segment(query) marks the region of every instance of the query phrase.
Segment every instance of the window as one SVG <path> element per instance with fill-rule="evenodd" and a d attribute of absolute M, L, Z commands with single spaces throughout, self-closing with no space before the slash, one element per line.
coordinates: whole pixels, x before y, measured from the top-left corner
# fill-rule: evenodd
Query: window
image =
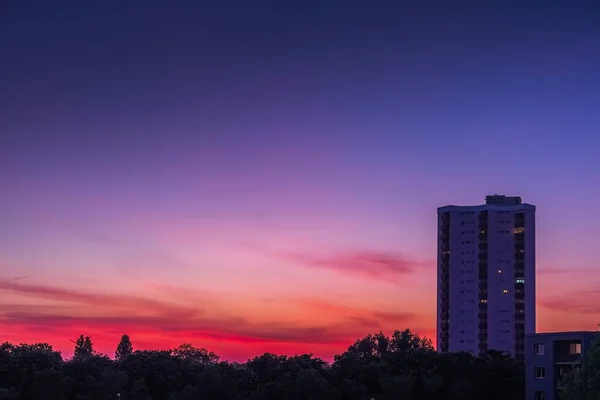
<path fill-rule="evenodd" d="M 545 400 L 545 392 L 541 391 L 535 391 L 534 394 L 534 400 Z"/>
<path fill-rule="evenodd" d="M 505 288 L 503 291 L 504 294 L 507 294 L 508 292 L 507 288 L 506 290 Z"/>
<path fill-rule="evenodd" d="M 541 367 L 535 367 L 534 370 L 534 375 L 536 379 L 545 379 L 545 368 Z"/>
<path fill-rule="evenodd" d="M 520 278 L 518 280 L 517 278 L 515 282 L 517 283 L 521 283 L 524 284 L 525 282 L 525 280 Z"/>
<path fill-rule="evenodd" d="M 569 354 L 581 354 L 582 350 L 581 345 L 581 343 L 572 343 L 570 344 L 569 345 Z"/>
<path fill-rule="evenodd" d="M 542 343 L 538 343 L 540 344 L 534 344 L 534 354 L 537 355 L 544 355 L 545 353 L 545 345 Z"/>

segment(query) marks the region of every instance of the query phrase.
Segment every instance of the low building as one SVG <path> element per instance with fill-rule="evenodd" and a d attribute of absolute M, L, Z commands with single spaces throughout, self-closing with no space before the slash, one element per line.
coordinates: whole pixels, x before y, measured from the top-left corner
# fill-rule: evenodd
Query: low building
<path fill-rule="evenodd" d="M 559 400 L 558 388 L 563 376 L 573 368 L 581 365 L 582 360 L 597 332 L 591 331 L 575 331 L 569 332 L 538 333 L 526 335 L 525 363 L 526 369 L 526 400 Z"/>

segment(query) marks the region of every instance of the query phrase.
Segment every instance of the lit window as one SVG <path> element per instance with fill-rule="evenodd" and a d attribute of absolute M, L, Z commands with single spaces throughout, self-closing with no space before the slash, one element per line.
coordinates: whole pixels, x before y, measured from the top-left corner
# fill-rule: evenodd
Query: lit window
<path fill-rule="evenodd" d="M 498 270 L 498 273 L 501 274 L 502 272 L 502 270 Z"/>
<path fill-rule="evenodd" d="M 538 343 L 540 344 L 534 344 L 534 354 L 537 355 L 544 355 L 545 353 L 545 345 L 542 343 Z"/>
<path fill-rule="evenodd" d="M 541 367 L 535 367 L 534 370 L 534 375 L 536 379 L 545 379 L 545 368 Z"/>
<path fill-rule="evenodd" d="M 518 227 L 520 228 L 515 228 L 514 231 L 514 233 L 523 233 L 525 229 L 522 227 Z"/>
<path fill-rule="evenodd" d="M 573 343 L 569 344 L 569 354 L 581 354 L 582 352 L 581 343 Z"/>
<path fill-rule="evenodd" d="M 525 280 L 520 278 L 518 279 L 516 279 L 516 283 L 523 283 L 524 285 L 525 281 Z"/>
<path fill-rule="evenodd" d="M 504 294 L 507 294 L 508 292 L 507 288 L 506 290 L 505 288 L 503 291 Z"/>
<path fill-rule="evenodd" d="M 480 299 L 480 303 L 487 303 L 487 300 L 486 299 L 482 299 L 481 301 Z"/>

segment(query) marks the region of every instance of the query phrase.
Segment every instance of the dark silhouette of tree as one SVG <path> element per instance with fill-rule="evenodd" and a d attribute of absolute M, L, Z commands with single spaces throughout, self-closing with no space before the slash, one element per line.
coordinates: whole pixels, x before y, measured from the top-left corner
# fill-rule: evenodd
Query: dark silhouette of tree
<path fill-rule="evenodd" d="M 385 336 L 383 332 L 368 335 L 350 344 L 345 352 L 334 356 L 334 362 L 330 364 L 310 354 L 287 356 L 266 353 L 242 363 L 220 361 L 218 355 L 186 343 L 172 350 L 152 351 L 132 351 L 130 338 L 124 335 L 115 354 L 115 361 L 94 352 L 91 340 L 83 335 L 77 341 L 75 356 L 67 362 L 47 344 L 15 345 L 7 343 L 0 345 L 0 400 L 90 400 L 117 399 L 117 392 L 122 400 L 365 400 L 476 400 L 524 399 L 524 366 L 505 354 L 491 351 L 479 358 L 466 353 L 442 354 L 435 352 L 429 340 L 404 329 Z M 573 374 L 572 380 L 564 384 L 565 399 L 591 400 L 597 389 L 592 377 L 599 373 L 600 345 L 596 346 L 581 371 Z"/>
<path fill-rule="evenodd" d="M 425 389 L 423 380 L 423 376 L 420 370 L 416 374 L 411 390 L 412 400 L 425 400 Z"/>
<path fill-rule="evenodd" d="M 133 353 L 133 347 L 131 343 L 130 339 L 128 335 L 123 335 L 117 347 L 115 354 L 115 358 L 118 362 L 122 360 Z"/>
<path fill-rule="evenodd" d="M 77 358 L 90 356 L 94 354 L 93 345 L 89 336 L 80 335 L 75 344 L 74 355 Z"/>
<path fill-rule="evenodd" d="M 187 360 L 193 362 L 205 365 L 216 363 L 219 361 L 219 356 L 212 352 L 208 352 L 205 348 L 196 348 L 190 344 L 185 343 L 172 350 L 172 354 L 176 357 L 183 360 Z"/>
<path fill-rule="evenodd" d="M 63 364 L 62 358 L 59 352 L 54 351 L 51 346 L 45 343 L 12 345 L 4 342 L 0 347 L 0 385 L 2 396 L 9 398 L 15 396 L 20 399 L 46 398 L 50 399 L 59 398 L 62 390 L 62 385 L 59 372 Z"/>
<path fill-rule="evenodd" d="M 112 398 L 116 398 L 116 393 L 123 393 L 127 379 L 126 374 L 118 370 L 116 364 L 106 356 L 93 354 L 89 355 L 75 357 L 69 362 L 64 365 L 62 373 L 65 379 L 65 390 L 68 399 L 76 399 L 99 400 Z"/>

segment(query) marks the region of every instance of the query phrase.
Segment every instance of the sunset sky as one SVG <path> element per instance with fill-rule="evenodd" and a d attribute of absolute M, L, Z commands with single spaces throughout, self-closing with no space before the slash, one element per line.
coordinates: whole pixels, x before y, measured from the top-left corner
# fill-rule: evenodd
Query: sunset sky
<path fill-rule="evenodd" d="M 100 1 L 9 0 L 0 4 L 0 342 L 48 342 L 71 357 L 73 340 L 80 334 L 91 335 L 97 350 L 112 356 L 121 334 L 129 333 L 135 348 L 170 348 L 186 341 L 215 352 L 229 360 L 243 360 L 266 351 L 291 354 L 309 352 L 329 360 L 365 333 L 408 328 L 435 339 L 436 253 L 436 208 L 447 204 L 470 205 L 483 203 L 486 193 L 517 195 L 537 207 L 538 331 L 595 329 L 600 321 L 599 227 L 600 220 L 600 10 L 554 9 L 439 5 L 421 9 L 402 7 L 391 1 Z"/>

